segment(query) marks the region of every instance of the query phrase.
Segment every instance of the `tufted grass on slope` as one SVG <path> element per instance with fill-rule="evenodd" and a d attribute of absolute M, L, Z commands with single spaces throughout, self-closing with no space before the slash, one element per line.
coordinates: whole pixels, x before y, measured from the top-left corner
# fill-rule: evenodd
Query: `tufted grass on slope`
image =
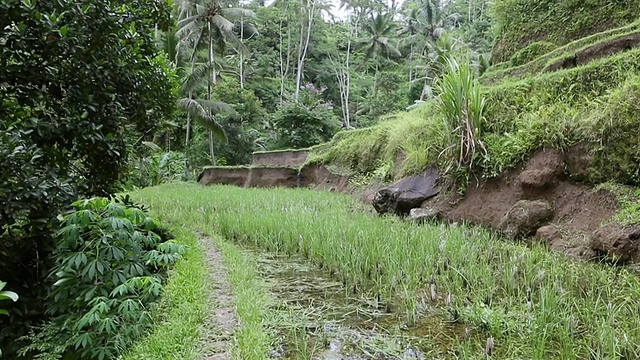
<path fill-rule="evenodd" d="M 158 211 L 181 213 L 180 218 L 189 225 L 219 230 L 228 239 L 274 252 L 289 254 L 301 253 L 317 266 L 326 269 L 350 289 L 376 297 L 384 304 L 388 303 L 398 318 L 409 326 L 418 326 L 429 317 L 439 317 L 452 324 L 443 330 L 452 339 L 446 343 L 433 343 L 434 348 L 443 348 L 441 357 L 480 358 L 485 339 L 492 335 L 495 342 L 494 358 L 569 359 L 631 359 L 640 357 L 640 307 L 636 304 L 640 294 L 640 280 L 626 270 L 592 263 L 574 262 L 539 246 L 530 248 L 503 241 L 480 229 L 461 226 L 429 225 L 422 226 L 391 217 L 374 217 L 351 198 L 338 194 L 289 189 L 263 190 L 222 186 L 204 187 L 194 184 L 173 184 L 139 191 L 138 196 Z M 473 335 L 467 340 L 459 327 L 467 327 Z"/>

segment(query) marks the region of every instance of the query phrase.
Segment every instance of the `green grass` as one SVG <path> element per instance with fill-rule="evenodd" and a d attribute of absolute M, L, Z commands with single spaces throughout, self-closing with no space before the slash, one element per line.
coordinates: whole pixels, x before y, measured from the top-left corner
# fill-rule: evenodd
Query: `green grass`
<path fill-rule="evenodd" d="M 307 152 L 312 148 L 304 148 L 302 149 L 282 149 L 274 150 L 256 151 L 252 153 L 254 154 L 270 154 L 275 153 L 294 152 Z"/>
<path fill-rule="evenodd" d="M 409 327 L 440 317 L 444 325 L 424 340 L 433 342 L 432 349 L 441 349 L 439 357 L 479 358 L 486 339 L 492 335 L 495 340 L 495 358 L 572 359 L 630 359 L 640 357 L 640 308 L 636 305 L 640 292 L 640 280 L 627 270 L 593 263 L 574 262 L 537 245 L 531 248 L 503 241 L 478 228 L 438 225 L 421 226 L 392 217 L 376 217 L 365 213 L 362 205 L 346 195 L 289 189 L 261 190 L 220 186 L 204 187 L 193 184 L 173 184 L 141 190 L 137 195 L 157 211 L 177 214 L 187 224 L 206 230 L 214 230 L 233 242 L 285 254 L 301 253 L 312 263 L 329 271 L 349 289 L 356 289 L 390 304 L 397 317 Z M 266 337 L 268 316 L 264 312 L 260 293 L 250 298 L 260 309 L 249 307 L 240 317 L 244 327 L 254 323 L 257 329 L 247 338 L 247 343 L 266 343 Z M 260 290 L 259 280 L 249 273 L 253 265 L 249 260 L 238 275 L 232 275 L 232 282 Z M 228 265 L 245 263 L 223 248 Z M 463 327 L 471 328 L 472 338 L 464 340 Z M 431 301 L 431 278 L 437 298 Z M 451 294 L 451 304 L 445 304 L 447 294 Z"/>
<path fill-rule="evenodd" d="M 187 251 L 170 272 L 167 284 L 165 285 L 160 306 L 154 313 L 155 328 L 149 334 L 136 342 L 132 348 L 122 357 L 126 360 L 165 359 L 199 359 L 199 343 L 202 325 L 209 311 L 208 305 L 211 290 L 208 284 L 208 274 L 202 249 L 198 245 L 195 237 L 189 229 L 172 225 L 170 229 L 179 243 L 187 246 Z M 159 213 L 155 210 L 154 215 Z"/>
<path fill-rule="evenodd" d="M 485 73 L 479 79 L 482 84 L 489 85 L 496 84 L 509 80 L 520 80 L 538 74 L 544 70 L 548 65 L 565 58 L 572 56 L 588 47 L 604 43 L 640 31 L 640 20 L 619 28 L 612 29 L 595 34 L 579 39 L 534 58 L 527 62 L 516 66 L 509 66 L 508 63 L 502 63 L 492 67 Z M 527 51 L 525 48 L 520 51 Z"/>
<path fill-rule="evenodd" d="M 268 357 L 271 344 L 274 340 L 272 332 L 265 321 L 269 317 L 268 313 L 271 300 L 262 281 L 257 276 L 255 259 L 243 252 L 235 245 L 220 240 L 219 245 L 223 253 L 229 274 L 229 280 L 232 286 L 235 299 L 237 315 L 241 325 L 234 333 L 234 342 L 233 353 L 234 359 L 245 360 L 261 360 Z"/>
<path fill-rule="evenodd" d="M 545 41 L 561 45 L 597 33 L 622 26 L 637 20 L 640 15 L 640 8 L 635 1 L 601 0 L 496 0 L 491 2 L 490 9 L 495 37 L 495 41 L 492 56 L 496 62 L 506 61 L 519 50 L 536 41 Z"/>
<path fill-rule="evenodd" d="M 613 195 L 616 200 L 618 210 L 612 220 L 616 221 L 622 225 L 631 225 L 640 223 L 640 189 L 610 182 L 599 185 L 596 190 L 604 189 Z"/>
<path fill-rule="evenodd" d="M 179 285 L 183 283 L 200 291 L 193 294 L 169 291 L 164 295 L 168 302 L 167 307 L 175 317 L 169 316 L 151 338 L 138 345 L 128 359 L 147 359 L 156 358 L 189 359 L 200 350 L 196 344 L 207 312 L 212 310 L 202 308 L 209 304 L 207 299 L 209 295 L 207 282 L 208 275 L 203 251 L 197 244 L 191 231 L 199 231 L 209 236 L 222 253 L 234 299 L 234 306 L 240 326 L 234 332 L 232 354 L 234 359 L 247 360 L 261 360 L 267 358 L 274 334 L 265 321 L 269 316 L 270 297 L 262 281 L 257 277 L 255 259 L 233 244 L 222 238 L 214 223 L 207 221 L 205 214 L 211 214 L 214 204 L 205 204 L 209 199 L 201 197 L 199 192 L 190 192 L 183 203 L 168 195 L 158 189 L 188 189 L 182 184 L 177 184 L 172 186 L 144 189 L 131 195 L 151 206 L 155 214 L 160 214 L 160 218 L 173 224 L 184 224 L 185 228 L 181 230 L 181 238 L 187 238 L 192 250 L 185 256 L 189 269 L 185 270 L 181 267 L 187 264 L 180 263 L 173 272 L 177 275 L 171 277 L 169 283 Z M 189 334 L 181 335 L 183 331 Z"/>

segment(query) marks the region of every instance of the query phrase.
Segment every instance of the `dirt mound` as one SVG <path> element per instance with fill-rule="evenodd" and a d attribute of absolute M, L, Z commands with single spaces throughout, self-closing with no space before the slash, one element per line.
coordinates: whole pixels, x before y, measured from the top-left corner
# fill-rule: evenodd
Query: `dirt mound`
<path fill-rule="evenodd" d="M 636 47 L 640 47 L 640 33 L 633 33 L 598 44 L 586 48 L 575 53 L 574 55 L 560 59 L 548 65 L 543 71 L 548 72 L 556 71 L 562 69 L 567 69 L 583 65 L 595 60 L 614 54 L 632 49 Z"/>
<path fill-rule="evenodd" d="M 345 192 L 349 190 L 349 186 L 348 177 L 332 174 L 324 165 L 318 164 L 312 164 L 305 167 L 300 170 L 300 187 L 312 187 L 318 190 L 325 190 Z"/>
<path fill-rule="evenodd" d="M 592 187 L 574 182 L 565 173 L 565 155 L 556 149 L 539 150 L 523 167 L 511 171 L 496 179 L 481 180 L 471 185 L 464 197 L 452 197 L 436 199 L 439 207 L 444 207 L 444 218 L 450 221 L 465 221 L 488 226 L 497 229 L 505 216 L 514 205 L 522 200 L 541 200 L 552 205 L 554 216 L 547 222 L 559 230 L 553 236 L 547 236 L 551 248 L 573 254 L 589 246 L 589 238 L 592 232 L 599 228 L 600 224 L 614 215 L 617 209 L 616 202 L 612 195 L 605 191 L 595 191 Z"/>

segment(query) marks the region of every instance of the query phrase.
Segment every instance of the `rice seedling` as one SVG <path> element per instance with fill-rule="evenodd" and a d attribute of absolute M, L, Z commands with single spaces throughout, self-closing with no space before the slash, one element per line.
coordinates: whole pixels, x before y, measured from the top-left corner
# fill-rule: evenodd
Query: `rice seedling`
<path fill-rule="evenodd" d="M 388 302 L 396 325 L 407 326 L 424 335 L 421 350 L 429 348 L 445 357 L 481 358 L 487 349 L 487 339 L 492 338 L 491 356 L 495 358 L 606 358 L 615 359 L 640 357 L 640 309 L 634 301 L 640 296 L 640 280 L 626 269 L 597 264 L 573 261 L 537 245 L 530 247 L 501 240 L 485 230 L 476 227 L 414 224 L 392 217 L 375 217 L 346 195 L 295 189 L 243 189 L 225 186 L 204 187 L 194 184 L 171 184 L 139 191 L 135 195 L 157 211 L 195 228 L 215 231 L 238 244 L 288 256 L 303 256 L 344 285 L 346 297 L 360 296 L 377 300 L 384 308 Z M 255 321 L 267 319 L 266 314 L 257 312 Z M 434 283 L 435 300 L 430 299 Z"/>

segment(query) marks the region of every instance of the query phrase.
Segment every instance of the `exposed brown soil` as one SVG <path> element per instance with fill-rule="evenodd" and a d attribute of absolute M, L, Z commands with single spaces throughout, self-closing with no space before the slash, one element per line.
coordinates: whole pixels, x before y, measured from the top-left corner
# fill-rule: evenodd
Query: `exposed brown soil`
<path fill-rule="evenodd" d="M 300 187 L 313 187 L 318 190 L 326 190 L 343 192 L 348 190 L 349 186 L 348 178 L 343 176 L 335 175 L 328 171 L 325 166 L 318 164 L 312 164 L 300 170 Z"/>
<path fill-rule="evenodd" d="M 559 60 L 547 66 L 543 71 L 549 72 L 576 67 L 607 56 L 632 49 L 640 46 L 640 33 L 633 33 L 598 44 L 586 48 L 578 52 L 573 55 Z"/>
<path fill-rule="evenodd" d="M 261 166 L 261 167 L 240 168 L 226 167 L 212 167 L 204 169 L 198 178 L 198 182 L 203 185 L 220 184 L 225 184 L 243 187 L 298 187 L 298 170 L 294 168 Z"/>
<path fill-rule="evenodd" d="M 249 168 L 236 168 L 214 167 L 205 168 L 198 177 L 198 182 L 205 185 L 214 184 L 225 184 L 239 186 L 244 186 L 248 178 Z"/>
<path fill-rule="evenodd" d="M 302 166 L 306 162 L 308 155 L 308 150 L 292 150 L 288 151 L 262 152 L 254 153 L 252 159 L 252 166 L 270 166 L 291 167 L 293 168 Z"/>
<path fill-rule="evenodd" d="M 499 178 L 482 180 L 472 183 L 464 197 L 444 195 L 427 202 L 423 206 L 441 208 L 444 219 L 450 221 L 463 221 L 497 228 L 505 214 L 520 200 L 543 200 L 551 204 L 554 210 L 554 216 L 549 223 L 559 230 L 552 235 L 544 236 L 544 231 L 540 240 L 548 242 L 552 249 L 565 252 L 572 256 L 578 254 L 583 257 L 594 256 L 593 252 L 588 250 L 588 242 L 590 234 L 597 229 L 606 220 L 612 217 L 617 209 L 616 202 L 612 195 L 604 190 L 596 191 L 591 187 L 571 181 L 565 174 L 565 156 L 559 150 L 540 150 L 523 166 L 508 172 Z"/>
<path fill-rule="evenodd" d="M 231 294 L 231 288 L 227 279 L 227 273 L 222 259 L 222 255 L 215 247 L 211 239 L 205 236 L 201 235 L 198 240 L 200 245 L 205 251 L 207 266 L 209 270 L 212 289 L 211 298 L 211 306 L 212 310 L 206 321 L 203 333 L 202 341 L 204 342 L 202 359 L 207 360 L 226 360 L 231 359 L 231 344 L 233 332 L 237 325 L 237 321 L 233 307 L 233 298 Z"/>
<path fill-rule="evenodd" d="M 247 181 L 244 186 L 247 187 L 298 187 L 298 169 L 294 168 L 276 167 L 253 167 L 249 170 Z"/>

